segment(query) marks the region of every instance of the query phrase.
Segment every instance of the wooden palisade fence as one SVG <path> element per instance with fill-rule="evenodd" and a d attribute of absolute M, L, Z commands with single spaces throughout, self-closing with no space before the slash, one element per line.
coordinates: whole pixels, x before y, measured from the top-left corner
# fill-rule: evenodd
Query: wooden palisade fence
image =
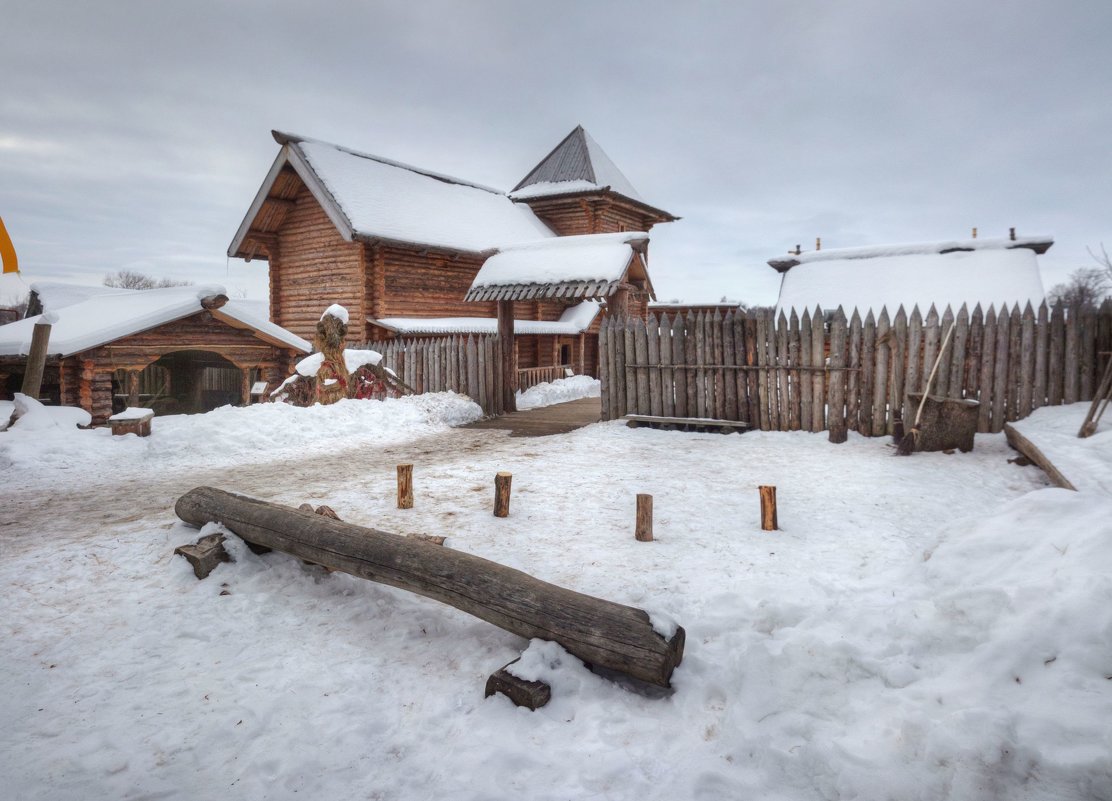
<path fill-rule="evenodd" d="M 1091 307 L 987 308 L 962 306 L 955 314 L 948 306 L 941 315 L 932 305 L 924 318 L 918 309 L 861 313 L 855 310 L 848 321 L 842 308 L 826 319 L 819 310 L 774 318 L 769 311 L 714 313 L 606 320 L 600 334 L 603 419 L 635 414 L 745 421 L 762 430 L 829 430 L 831 441 L 843 442 L 849 429 L 867 436 L 893 435 L 897 410 L 907 422 L 914 416 L 905 395 L 922 390 L 951 324 L 956 326 L 932 386 L 932 395 L 979 400 L 978 432 L 999 432 L 1005 423 L 1025 417 L 1038 407 L 1092 399 L 1097 383 L 1099 354 L 1112 350 L 1112 299 L 1098 309 Z"/>
<path fill-rule="evenodd" d="M 502 395 L 502 376 L 499 367 L 500 346 L 497 335 L 469 335 L 370 343 L 360 346 L 378 351 L 383 357 L 383 365 L 394 372 L 402 382 L 418 393 L 452 391 L 469 396 L 479 404 L 485 415 L 504 414 Z"/>

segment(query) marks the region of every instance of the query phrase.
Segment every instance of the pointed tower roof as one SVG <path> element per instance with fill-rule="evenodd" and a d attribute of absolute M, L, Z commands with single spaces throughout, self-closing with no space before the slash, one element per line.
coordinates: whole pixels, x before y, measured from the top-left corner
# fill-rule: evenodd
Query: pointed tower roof
<path fill-rule="evenodd" d="M 522 199 L 595 190 L 607 189 L 639 202 L 645 202 L 624 175 L 600 147 L 580 125 L 565 137 L 509 194 L 516 199 Z"/>

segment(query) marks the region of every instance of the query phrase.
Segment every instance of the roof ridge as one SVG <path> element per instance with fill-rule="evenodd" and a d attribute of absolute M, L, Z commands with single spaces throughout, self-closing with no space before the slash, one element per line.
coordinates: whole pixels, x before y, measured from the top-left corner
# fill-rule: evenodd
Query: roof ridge
<path fill-rule="evenodd" d="M 442 173 L 435 172 L 402 162 L 311 137 L 288 133 L 272 129 L 271 134 L 280 145 L 310 143 L 331 147 L 341 152 L 405 170 L 446 183 L 464 186 L 477 189 L 506 197 L 506 192 L 495 188 Z"/>

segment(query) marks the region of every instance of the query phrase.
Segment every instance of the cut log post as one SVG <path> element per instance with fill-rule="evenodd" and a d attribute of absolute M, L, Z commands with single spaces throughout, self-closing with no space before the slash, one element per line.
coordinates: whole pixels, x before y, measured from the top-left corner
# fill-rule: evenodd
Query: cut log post
<path fill-rule="evenodd" d="M 220 563 L 233 561 L 222 545 L 226 537 L 221 532 L 202 537 L 194 544 L 183 545 L 175 549 L 174 553 L 185 557 L 192 567 L 196 576 L 200 580 L 205 579 Z"/>
<path fill-rule="evenodd" d="M 174 510 L 183 521 L 198 526 L 217 520 L 247 542 L 276 549 L 314 563 L 441 601 L 522 637 L 553 641 L 588 664 L 625 673 L 641 681 L 666 687 L 683 654 L 685 632 L 680 626 L 668 641 L 654 630 L 646 611 L 582 594 L 542 581 L 520 571 L 472 555 L 208 487 L 199 487 L 180 497 Z"/>
<path fill-rule="evenodd" d="M 767 531 L 773 531 L 778 530 L 776 495 L 776 486 L 760 485 L 759 489 L 761 512 L 761 529 Z"/>
<path fill-rule="evenodd" d="M 413 498 L 413 464 L 399 464 L 397 467 L 397 507 L 400 509 L 408 509 L 413 508 L 414 503 Z"/>
<path fill-rule="evenodd" d="M 509 513 L 511 490 L 512 474 L 508 472 L 498 472 L 495 478 L 495 491 L 494 516 L 502 518 L 508 517 Z"/>
<path fill-rule="evenodd" d="M 501 387 L 502 391 L 501 405 L 506 413 L 516 412 L 516 392 L 518 384 L 515 351 L 515 341 L 513 307 L 513 300 L 499 300 L 497 307 L 497 322 L 499 349 L 499 369 L 502 375 Z"/>
<path fill-rule="evenodd" d="M 549 685 L 540 681 L 532 681 L 520 678 L 509 672 L 508 668 L 519 660 L 515 659 L 489 677 L 485 689 L 485 696 L 488 697 L 496 693 L 501 693 L 517 706 L 525 707 L 531 710 L 535 710 L 547 704 L 551 698 L 551 689 Z"/>
<path fill-rule="evenodd" d="M 37 322 L 33 328 L 31 344 L 27 358 L 26 367 L 21 390 L 23 394 L 38 401 L 44 371 L 51 328 L 51 322 Z"/>
<path fill-rule="evenodd" d="M 636 494 L 636 515 L 635 536 L 637 541 L 646 542 L 653 542 L 653 497 L 649 494 Z"/>

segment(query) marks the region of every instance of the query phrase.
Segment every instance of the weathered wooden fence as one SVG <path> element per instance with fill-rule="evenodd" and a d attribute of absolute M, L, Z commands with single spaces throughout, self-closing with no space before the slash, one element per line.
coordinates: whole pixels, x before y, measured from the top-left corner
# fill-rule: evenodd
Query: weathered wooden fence
<path fill-rule="evenodd" d="M 467 395 L 478 403 L 486 415 L 504 414 L 502 390 L 502 376 L 499 366 L 500 345 L 497 335 L 469 335 L 419 339 L 400 339 L 387 342 L 375 342 L 360 346 L 375 350 L 382 354 L 384 366 L 394 371 L 400 380 L 418 393 L 445 391 L 449 390 Z"/>
<path fill-rule="evenodd" d="M 861 316 L 856 310 L 848 320 L 841 309 L 827 318 L 818 310 L 774 318 L 770 312 L 695 314 L 637 320 L 606 320 L 600 334 L 603 417 L 611 420 L 630 414 L 742 420 L 761 430 L 829 430 L 831 441 L 844 441 L 848 429 L 870 436 L 893 434 L 897 411 L 908 422 L 914 415 L 905 395 L 923 390 L 949 327 L 955 326 L 932 387 L 932 395 L 979 400 L 979 432 L 999 432 L 1005 422 L 1023 418 L 1039 407 L 1091 399 L 1097 382 L 1098 354 L 1112 350 L 1112 299 L 1099 307 L 1055 308 L 968 309 L 963 305 L 956 316 L 948 306 L 941 317 L 932 305 L 924 319 L 917 307 L 908 314 L 901 307 L 892 318 L 886 310 Z"/>

